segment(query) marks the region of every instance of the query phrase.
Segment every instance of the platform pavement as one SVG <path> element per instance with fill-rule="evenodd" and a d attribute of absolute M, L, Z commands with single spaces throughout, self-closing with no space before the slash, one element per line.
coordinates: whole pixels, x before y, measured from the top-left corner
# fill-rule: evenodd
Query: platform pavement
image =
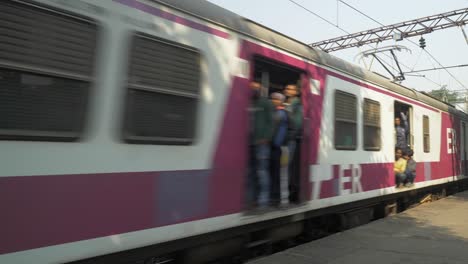
<path fill-rule="evenodd" d="M 249 264 L 351 264 L 391 264 L 395 263 L 420 264 L 463 264 L 468 263 L 468 190 L 431 203 L 424 204 L 399 214 L 375 221 L 363 226 L 342 232 L 265 257 L 249 262 Z"/>

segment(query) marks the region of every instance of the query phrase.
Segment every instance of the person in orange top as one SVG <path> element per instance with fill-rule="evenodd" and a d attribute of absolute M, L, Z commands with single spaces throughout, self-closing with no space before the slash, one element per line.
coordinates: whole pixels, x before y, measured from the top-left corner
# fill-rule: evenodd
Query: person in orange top
<path fill-rule="evenodd" d="M 406 174 L 405 174 L 407 162 L 403 157 L 403 153 L 402 149 L 396 147 L 395 152 L 395 157 L 394 170 L 396 181 L 396 187 L 399 188 L 403 187 L 403 184 L 406 178 Z"/>

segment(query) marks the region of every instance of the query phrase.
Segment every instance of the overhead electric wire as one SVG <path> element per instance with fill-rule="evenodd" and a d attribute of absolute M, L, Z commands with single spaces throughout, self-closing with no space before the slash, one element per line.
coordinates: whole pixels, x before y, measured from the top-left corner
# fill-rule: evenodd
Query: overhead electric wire
<path fill-rule="evenodd" d="M 300 7 L 306 11 L 310 13 L 319 18 L 325 22 L 337 28 L 343 32 L 347 34 L 351 34 L 351 33 L 340 27 L 332 22 L 321 16 L 304 6 L 297 2 L 293 0 L 287 0 L 290 2 Z M 382 60 L 385 64 L 394 70 L 396 71 L 398 70 L 385 61 Z M 385 54 L 383 54 L 389 58 L 391 58 L 389 55 Z M 367 45 L 373 48 L 375 48 L 368 44 Z"/>
<path fill-rule="evenodd" d="M 341 0 L 337 0 L 340 2 L 344 4 L 350 8 L 354 10 L 364 16 L 373 21 L 382 26 L 386 26 L 384 25 L 378 21 L 364 13 L 356 8 Z"/>
<path fill-rule="evenodd" d="M 301 4 L 293 0 L 287 0 L 290 2 L 310 13 L 319 18 L 325 22 L 337 28 L 343 32 L 347 34 L 351 34 L 351 33 L 330 21 L 314 12 Z M 386 61 L 382 60 L 384 63 L 395 71 L 399 71 L 398 70 L 388 63 Z M 435 84 L 436 84 L 440 87 L 443 85 L 438 84 L 434 81 L 424 76 L 424 78 Z M 384 53 L 383 55 L 391 59 L 393 58 L 391 56 Z M 408 69 L 412 69 L 411 68 L 402 63 L 401 64 L 401 65 Z M 366 15 L 368 17 L 377 23 L 381 23 Z M 371 45 L 367 44 L 365 45 L 375 48 L 371 46 Z M 343 1 L 339 0 L 337 0 L 341 2 Z M 361 13 L 363 12 L 358 11 Z"/>
<path fill-rule="evenodd" d="M 421 57 L 422 53 L 422 49 L 421 49 L 416 60 L 416 61 L 411 69 L 411 71 L 413 71 L 418 63 Z"/>
<path fill-rule="evenodd" d="M 351 33 L 347 31 L 330 21 L 326 19 L 309 9 L 293 0 L 287 0 L 289 1 L 305 10 L 319 18 L 329 24 L 335 27 L 336 27 L 342 31 L 347 34 L 349 34 Z"/>
<path fill-rule="evenodd" d="M 465 89 L 468 90 L 468 88 L 460 81 L 448 70 L 448 67 L 443 66 L 433 55 L 426 50 L 425 50 L 428 55 L 443 69 L 457 82 Z"/>
<path fill-rule="evenodd" d="M 430 52 L 425 49 L 423 49 L 424 51 L 425 52 L 443 69 L 457 82 L 464 88 L 468 90 L 468 88 L 461 82 L 449 71 L 448 71 L 447 67 L 444 67 Z M 337 0 L 340 2 L 364 16 L 382 26 L 386 26 L 385 25 L 361 11 L 342 0 Z M 419 47 L 419 45 L 415 42 L 410 39 L 405 39 L 407 40 L 411 43 Z M 408 67 L 402 63 L 400 63 L 408 69 L 411 69 Z M 428 79 L 427 77 L 424 78 Z"/>
<path fill-rule="evenodd" d="M 373 18 L 356 8 L 352 6 L 346 2 L 342 0 L 337 0 L 340 2 L 344 4 L 357 12 L 362 15 L 373 21 L 381 26 L 385 26 L 385 25 Z M 419 45 L 411 40 L 410 39 L 406 39 L 410 42 L 415 45 L 419 47 Z M 436 82 L 425 76 L 423 77 L 427 80 L 429 80 L 433 83 L 437 83 Z M 412 70 L 411 68 L 406 65 L 402 63 L 401 64 L 401 65 L 408 69 Z M 422 49 L 432 57 L 428 51 L 424 49 Z M 441 87 L 443 86 L 439 84 L 440 88 Z M 442 65 L 439 66 L 443 67 Z M 451 75 L 450 72 L 449 74 Z M 452 77 L 454 78 L 453 75 Z M 462 86 L 464 87 L 463 84 Z"/>

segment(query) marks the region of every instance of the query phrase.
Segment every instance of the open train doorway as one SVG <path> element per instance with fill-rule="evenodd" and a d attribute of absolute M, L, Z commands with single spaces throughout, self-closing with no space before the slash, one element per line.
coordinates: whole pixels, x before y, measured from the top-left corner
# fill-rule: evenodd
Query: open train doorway
<path fill-rule="evenodd" d="M 413 111 L 412 106 L 401 102 L 395 101 L 394 104 L 394 110 L 395 130 L 394 129 L 395 136 L 395 147 L 405 150 L 409 148 L 414 149 L 414 138 L 413 134 L 414 129 L 413 120 Z"/>
<path fill-rule="evenodd" d="M 298 133 L 302 133 L 302 108 L 298 117 L 297 112 L 302 105 L 301 100 L 301 87 L 303 74 L 300 70 L 280 62 L 260 56 L 253 56 L 253 71 L 252 82 L 259 83 L 261 88 L 257 95 L 255 111 L 263 111 L 262 106 L 258 107 L 258 102 L 266 102 L 271 109 L 270 117 L 258 113 L 251 115 L 251 125 L 254 136 L 254 144 L 250 144 L 249 161 L 249 187 L 253 195 L 249 201 L 259 206 L 277 206 L 299 202 L 300 183 L 301 137 Z M 270 130 L 271 137 L 266 140 L 259 140 L 258 135 L 263 133 L 257 129 Z M 259 118 L 271 118 L 271 120 L 259 120 Z M 263 204 L 267 199 L 268 205 Z"/>
<path fill-rule="evenodd" d="M 300 87 L 301 81 L 301 71 L 282 63 L 266 58 L 259 56 L 254 56 L 254 80 L 260 82 L 265 89 L 262 95 L 269 97 L 272 93 L 277 92 L 283 93 L 286 85 L 290 84 L 294 84 Z"/>
<path fill-rule="evenodd" d="M 468 152 L 467 145 L 468 145 L 467 140 L 467 132 L 466 122 L 462 121 L 461 124 L 462 131 L 461 132 L 461 151 L 460 149 L 461 155 L 461 164 L 462 174 L 466 176 L 468 175 L 468 166 L 467 159 L 468 161 L 467 150 Z"/>

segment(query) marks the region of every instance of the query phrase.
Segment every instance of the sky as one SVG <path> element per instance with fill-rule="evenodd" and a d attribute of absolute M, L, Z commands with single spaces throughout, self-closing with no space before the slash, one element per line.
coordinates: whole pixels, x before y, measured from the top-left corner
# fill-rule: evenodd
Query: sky
<path fill-rule="evenodd" d="M 335 0 L 293 0 L 343 29 L 351 33 L 379 27 L 380 25 L 346 6 L 344 2 L 352 6 L 383 24 L 388 25 L 468 7 L 468 0 L 346 0 L 342 2 Z M 312 43 L 340 36 L 347 35 L 335 26 L 327 23 L 288 0 L 207 0 L 213 3 L 305 43 Z M 427 46 L 425 49 L 438 61 L 444 66 L 468 64 L 468 45 L 459 26 L 424 34 Z M 417 74 L 426 76 L 407 76 L 402 85 L 421 91 L 429 91 L 445 86 L 451 90 L 461 90 L 468 91 L 468 67 L 448 69 L 457 80 L 452 77 L 444 70 L 431 71 Z M 441 66 L 420 48 L 406 40 L 396 42 L 392 40 L 379 44 L 379 46 L 402 45 L 409 48 L 412 52 L 396 52 L 399 62 L 407 66 L 401 66 L 403 71 L 427 69 Z M 360 48 L 351 48 L 329 53 L 335 56 L 366 68 L 389 77 L 391 76 L 375 61 L 366 60 L 365 64 L 360 61 L 358 54 L 373 47 L 365 46 Z M 382 58 L 396 68 L 394 61 L 383 54 Z M 418 44 L 420 36 L 410 38 Z M 464 30 L 468 35 L 468 24 Z"/>

